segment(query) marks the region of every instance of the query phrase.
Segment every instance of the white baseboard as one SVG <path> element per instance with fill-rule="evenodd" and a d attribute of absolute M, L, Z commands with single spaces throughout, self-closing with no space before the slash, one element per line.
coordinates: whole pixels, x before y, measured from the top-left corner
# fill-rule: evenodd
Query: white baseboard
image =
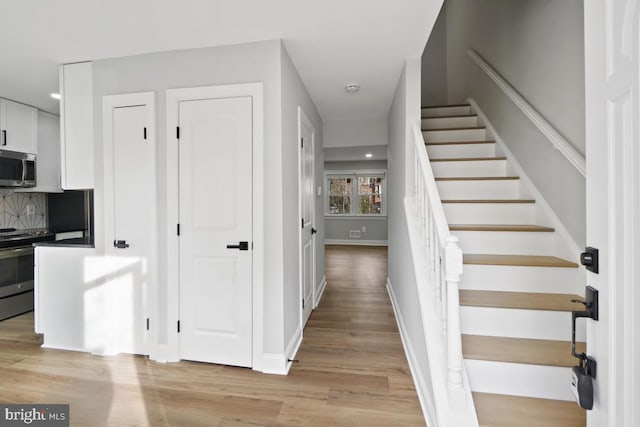
<path fill-rule="evenodd" d="M 387 278 L 387 288 L 390 298 L 399 330 L 402 343 L 416 389 L 423 414 L 427 425 L 434 426 L 438 424 L 436 419 L 431 419 L 430 415 L 437 412 L 426 397 L 429 393 L 429 389 L 424 375 L 421 371 L 402 318 L 394 291 L 389 278 Z"/>
<path fill-rule="evenodd" d="M 325 239 L 325 245 L 352 245 L 375 246 L 388 246 L 388 240 L 372 240 L 350 239 Z"/>
<path fill-rule="evenodd" d="M 326 275 L 324 275 L 316 291 L 314 309 L 317 308 L 325 290 L 327 284 Z"/>
<path fill-rule="evenodd" d="M 292 360 L 295 359 L 295 355 L 296 355 L 302 343 L 303 336 L 302 332 L 302 328 L 303 327 L 299 326 L 286 348 L 285 350 L 286 366 L 286 373 L 287 375 L 292 364 Z"/>
<path fill-rule="evenodd" d="M 262 372 L 266 374 L 287 375 L 288 370 L 287 365 L 287 359 L 283 354 L 279 354 L 265 353 L 263 357 L 263 367 Z"/>

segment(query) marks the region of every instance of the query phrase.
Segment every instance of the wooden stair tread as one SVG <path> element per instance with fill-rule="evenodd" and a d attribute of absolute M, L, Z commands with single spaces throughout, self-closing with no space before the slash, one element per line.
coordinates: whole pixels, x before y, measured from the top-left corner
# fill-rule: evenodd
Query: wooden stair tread
<path fill-rule="evenodd" d="M 518 180 L 521 178 L 518 176 L 489 176 L 487 177 L 479 176 L 477 177 L 443 177 L 435 178 L 436 181 L 483 181 L 504 180 Z"/>
<path fill-rule="evenodd" d="M 431 162 L 446 162 L 467 161 L 501 161 L 506 160 L 506 157 L 460 157 L 458 158 L 440 158 L 430 159 Z"/>
<path fill-rule="evenodd" d="M 464 264 L 471 265 L 491 265 L 514 266 L 552 267 L 578 268 L 578 264 L 567 260 L 552 256 L 526 255 L 483 254 L 463 254 L 463 260 Z"/>
<path fill-rule="evenodd" d="M 550 227 L 535 225 L 500 224 L 450 224 L 448 228 L 452 231 L 496 231 L 519 232 L 555 232 L 554 228 Z"/>
<path fill-rule="evenodd" d="M 559 427 L 584 427 L 586 423 L 586 411 L 578 406 L 576 402 L 526 397 L 474 392 L 473 397 L 480 426 L 495 427 L 538 427 L 542 426 Z"/>
<path fill-rule="evenodd" d="M 495 144 L 495 140 L 479 140 L 475 141 L 456 141 L 434 142 L 426 142 L 425 145 L 428 146 L 439 146 L 458 145 L 462 145 L 485 144 Z"/>
<path fill-rule="evenodd" d="M 441 116 L 433 117 L 422 117 L 422 119 L 439 119 L 458 118 L 477 117 L 479 116 L 476 114 L 462 114 L 460 115 Z"/>
<path fill-rule="evenodd" d="M 423 129 L 422 130 L 421 128 L 422 132 L 441 131 L 447 131 L 468 130 L 486 130 L 486 127 L 482 126 L 473 126 L 471 127 L 464 127 L 444 128 Z"/>
<path fill-rule="evenodd" d="M 570 302 L 573 299 L 584 300 L 579 295 L 571 294 L 534 293 L 522 292 L 471 290 L 464 289 L 460 291 L 460 306 L 466 306 L 534 310 L 557 311 L 564 311 L 583 310 L 582 304 Z"/>
<path fill-rule="evenodd" d="M 548 366 L 563 367 L 571 367 L 578 364 L 578 360 L 571 355 L 571 341 L 562 341 L 535 339 L 471 335 L 462 334 L 462 349 L 464 358 L 469 359 Z M 576 350 L 578 353 L 586 351 L 586 343 L 576 343 Z"/>
<path fill-rule="evenodd" d="M 470 104 L 466 103 L 467 104 L 457 104 L 443 105 L 423 106 L 422 105 L 421 109 L 433 109 L 438 108 L 457 107 L 470 107 Z"/>
<path fill-rule="evenodd" d="M 520 203 L 535 203 L 535 200 L 531 199 L 449 199 L 440 201 L 443 203 L 467 203 L 480 204 L 485 203 L 489 204 L 494 203 L 502 204 L 515 203 L 515 204 Z"/>

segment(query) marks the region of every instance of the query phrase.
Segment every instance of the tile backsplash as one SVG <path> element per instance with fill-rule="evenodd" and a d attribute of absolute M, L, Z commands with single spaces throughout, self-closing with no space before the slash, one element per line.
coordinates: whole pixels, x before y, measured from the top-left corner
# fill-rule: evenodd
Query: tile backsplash
<path fill-rule="evenodd" d="M 20 193 L 7 189 L 0 189 L 0 228 L 9 228 L 24 229 L 43 228 L 47 228 L 47 199 L 45 193 Z M 33 214 L 29 214 L 29 209 L 33 209 Z"/>

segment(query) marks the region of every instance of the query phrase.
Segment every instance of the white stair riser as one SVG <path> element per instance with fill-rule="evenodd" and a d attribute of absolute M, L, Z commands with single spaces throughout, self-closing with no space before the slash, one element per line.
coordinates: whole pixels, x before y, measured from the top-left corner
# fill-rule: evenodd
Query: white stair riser
<path fill-rule="evenodd" d="M 461 330 L 463 334 L 474 335 L 551 340 L 557 340 L 571 342 L 571 316 L 570 312 L 513 309 L 465 306 L 461 306 Z M 585 322 L 577 325 L 576 339 L 580 342 L 586 342 L 585 327 Z M 570 351 L 569 345 L 566 351 Z"/>
<path fill-rule="evenodd" d="M 457 129 L 455 130 L 435 130 L 423 131 L 425 142 L 441 142 L 474 141 L 481 141 L 487 139 L 486 129 Z"/>
<path fill-rule="evenodd" d="M 476 177 L 499 176 L 505 176 L 506 170 L 506 160 L 474 160 L 472 161 L 457 161 L 435 162 L 431 162 L 432 169 L 435 177 Z"/>
<path fill-rule="evenodd" d="M 485 143 L 481 144 L 466 144 L 444 145 L 427 145 L 427 151 L 430 159 L 441 158 L 479 157 L 495 157 L 495 143 Z"/>
<path fill-rule="evenodd" d="M 446 218 L 449 223 L 454 224 L 529 224 L 534 223 L 535 204 L 522 203 L 443 203 Z"/>
<path fill-rule="evenodd" d="M 550 232 L 517 232 L 495 231 L 453 231 L 452 233 L 459 238 L 459 244 L 463 253 L 492 254 L 535 255 L 550 255 L 554 253 L 555 242 L 556 236 Z"/>
<path fill-rule="evenodd" d="M 472 391 L 498 394 L 502 394 L 550 399 L 571 401 L 575 400 L 569 386 L 571 369 L 564 367 L 543 366 L 465 359 L 465 364 Z"/>
<path fill-rule="evenodd" d="M 478 127 L 478 120 L 477 116 L 469 116 L 467 117 L 453 117 L 431 118 L 422 118 L 421 123 L 422 129 L 452 128 L 463 127 Z"/>
<path fill-rule="evenodd" d="M 519 180 L 478 180 L 476 181 L 437 181 L 437 186 L 441 199 L 505 199 L 511 198 L 515 199 L 520 197 L 520 185 Z"/>
<path fill-rule="evenodd" d="M 576 283 L 580 283 L 582 274 L 579 268 L 539 267 L 509 266 L 479 265 L 464 264 L 460 285 L 461 289 L 527 292 L 554 293 L 576 293 Z"/>
<path fill-rule="evenodd" d="M 455 106 L 453 107 L 424 108 L 422 110 L 422 117 L 441 117 L 445 116 L 466 115 L 471 114 L 471 106 Z"/>

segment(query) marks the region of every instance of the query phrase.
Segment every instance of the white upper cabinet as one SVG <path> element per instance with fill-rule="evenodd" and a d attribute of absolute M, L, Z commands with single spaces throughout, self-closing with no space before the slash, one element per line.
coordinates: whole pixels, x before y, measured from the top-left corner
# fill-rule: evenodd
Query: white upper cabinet
<path fill-rule="evenodd" d="M 36 187 L 14 190 L 22 192 L 61 192 L 60 161 L 60 120 L 59 116 L 38 110 L 38 128 L 37 130 L 38 152 L 36 160 Z"/>
<path fill-rule="evenodd" d="M 94 185 L 94 157 L 92 75 L 92 62 L 83 62 L 79 63 L 62 65 L 60 69 L 60 84 L 61 102 L 60 106 L 61 118 L 61 180 L 63 189 L 92 189 Z"/>
<path fill-rule="evenodd" d="M 0 149 L 37 154 L 37 109 L 33 107 L 0 98 Z"/>

